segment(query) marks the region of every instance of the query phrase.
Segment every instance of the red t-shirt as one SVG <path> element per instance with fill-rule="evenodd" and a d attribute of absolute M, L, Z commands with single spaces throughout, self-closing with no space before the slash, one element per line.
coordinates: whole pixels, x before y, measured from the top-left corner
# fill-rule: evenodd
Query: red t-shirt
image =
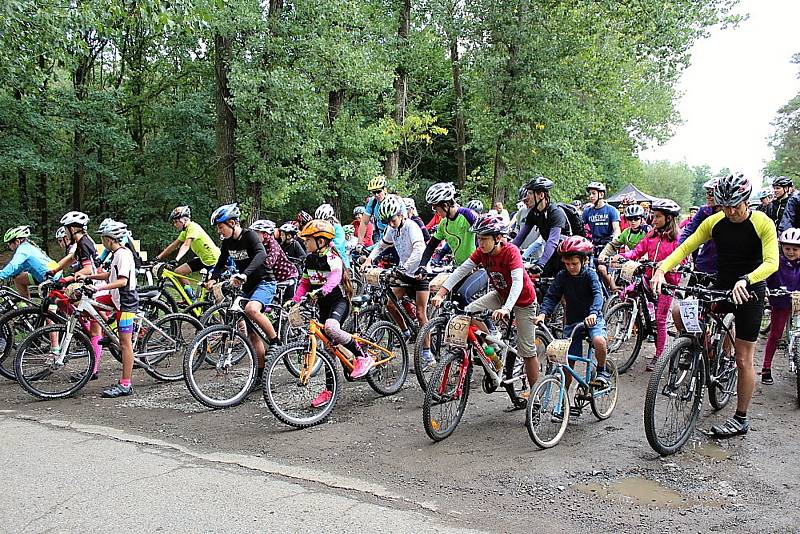
<path fill-rule="evenodd" d="M 507 243 L 502 245 L 496 255 L 486 255 L 478 248 L 472 254 L 469 259 L 474 263 L 485 268 L 488 274 L 490 286 L 497 291 L 504 303 L 508 297 L 512 282 L 511 272 L 515 269 L 523 269 L 523 288 L 515 306 L 526 307 L 536 301 L 536 296 L 533 284 L 523 265 L 522 257 L 518 248 Z"/>
<path fill-rule="evenodd" d="M 363 239 L 362 246 L 371 246 L 374 244 L 373 239 L 373 233 L 374 231 L 372 223 L 368 223 L 366 227 L 365 233 Z M 354 236 L 358 236 L 358 233 L 361 221 L 357 219 L 353 221 L 354 231 Z"/>

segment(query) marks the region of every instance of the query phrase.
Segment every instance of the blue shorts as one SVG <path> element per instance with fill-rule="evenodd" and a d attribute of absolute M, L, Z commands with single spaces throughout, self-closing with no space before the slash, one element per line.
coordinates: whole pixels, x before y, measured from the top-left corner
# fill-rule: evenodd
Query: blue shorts
<path fill-rule="evenodd" d="M 591 340 L 592 339 L 599 336 L 607 339 L 606 325 L 603 317 L 599 316 L 595 325 L 592 327 L 585 326 L 585 323 L 581 322 L 571 324 L 565 326 L 564 331 L 565 338 L 571 336 L 576 327 L 581 326 L 584 330 L 588 329 L 588 334 Z M 583 357 L 583 345 L 584 337 L 579 331 L 573 339 L 569 352 L 569 355 Z"/>
<path fill-rule="evenodd" d="M 263 308 L 269 307 L 275 295 L 277 287 L 277 283 L 275 282 L 262 281 L 251 291 L 249 295 L 246 294 L 245 297 L 252 301 L 256 301 L 262 304 Z"/>

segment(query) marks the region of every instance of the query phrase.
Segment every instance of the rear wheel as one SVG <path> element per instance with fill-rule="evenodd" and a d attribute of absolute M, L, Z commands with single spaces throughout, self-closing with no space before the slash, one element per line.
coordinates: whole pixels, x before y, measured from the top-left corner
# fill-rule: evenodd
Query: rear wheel
<path fill-rule="evenodd" d="M 554 375 L 549 375 L 539 382 L 529 397 L 526 409 L 526 426 L 530 437 L 540 448 L 549 448 L 555 446 L 563 436 L 567 427 L 570 413 L 568 394 L 560 378 Z"/>
<path fill-rule="evenodd" d="M 619 374 L 614 360 L 607 360 L 606 367 L 610 374 L 611 378 L 608 385 L 604 387 L 597 387 L 592 383 L 590 391 L 591 394 L 590 403 L 593 414 L 600 420 L 604 420 L 610 417 L 616 405 L 618 398 L 618 392 Z"/>
<path fill-rule="evenodd" d="M 345 321 L 342 328 L 347 332 L 352 333 L 358 333 L 363 335 L 367 333 L 372 325 L 381 320 L 382 316 L 382 308 L 377 305 L 368 305 L 353 312 Z"/>
<path fill-rule="evenodd" d="M 149 285 L 136 288 L 139 293 L 145 293 L 153 291 L 157 292 L 155 299 L 165 304 L 169 308 L 171 312 L 178 312 L 178 305 L 174 297 L 164 288 L 162 288 L 157 285 Z"/>
<path fill-rule="evenodd" d="M 365 337 L 377 345 L 389 351 L 390 356 L 376 348 L 365 344 L 361 346 L 365 353 L 374 358 L 377 362 L 386 361 L 375 366 L 366 377 L 369 384 L 376 392 L 382 395 L 391 395 L 398 392 L 402 387 L 408 375 L 409 362 L 408 351 L 400 330 L 393 324 L 386 321 L 382 321 L 372 325 L 369 331 Z"/>
<path fill-rule="evenodd" d="M 48 320 L 57 323 L 63 323 L 66 319 L 53 313 L 43 311 L 37 307 L 28 307 L 9 310 L 0 317 L 0 344 L 3 348 L 0 352 L 0 375 L 10 380 L 16 380 L 14 365 L 15 356 L 19 347 L 32 332 L 46 325 Z"/>
<path fill-rule="evenodd" d="M 417 380 L 423 392 L 426 391 L 429 378 L 435 369 L 437 360 L 442 353 L 445 330 L 447 324 L 450 318 L 449 316 L 439 316 L 430 321 L 419 331 L 414 346 L 414 372 Z M 432 360 L 428 362 L 424 361 L 422 353 L 423 349 L 423 341 L 427 335 L 430 335 L 430 351 L 432 356 Z"/>
<path fill-rule="evenodd" d="M 634 314 L 633 305 L 629 302 L 624 302 L 616 305 L 610 309 L 606 318 L 606 324 L 608 336 L 608 355 L 616 364 L 619 373 L 624 373 L 634 364 L 640 352 L 643 340 L 644 328 L 639 313 Z"/>
<path fill-rule="evenodd" d="M 433 441 L 440 441 L 448 437 L 453 433 L 464 413 L 469 395 L 472 369 L 472 363 L 468 356 L 464 354 L 463 350 L 453 350 L 446 353 L 431 376 L 423 405 L 423 423 L 427 434 Z"/>
<path fill-rule="evenodd" d="M 138 358 L 144 358 L 149 366 L 143 367 L 148 374 L 161 381 L 178 381 L 183 379 L 183 362 L 186 351 L 202 328 L 200 322 L 193 317 L 185 314 L 172 314 L 155 321 L 143 339 L 141 352 L 135 355 Z"/>

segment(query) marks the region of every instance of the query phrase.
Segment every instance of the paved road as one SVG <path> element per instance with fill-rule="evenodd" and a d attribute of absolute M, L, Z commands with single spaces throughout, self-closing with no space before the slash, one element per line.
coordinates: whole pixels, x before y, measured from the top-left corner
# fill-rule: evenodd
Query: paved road
<path fill-rule="evenodd" d="M 118 376 L 117 362 L 105 357 L 101 379 L 90 383 L 77 397 L 53 402 L 36 401 L 12 382 L 0 382 L 2 473 L 3 488 L 24 488 L 0 496 L 7 519 L 0 527 L 18 531 L 97 529 L 117 521 L 137 530 L 178 529 L 201 525 L 193 530 L 268 530 L 286 517 L 291 530 L 378 530 L 393 531 L 454 528 L 512 532 L 524 526 L 542 532 L 770 532 L 800 532 L 800 463 L 797 458 L 800 424 L 794 381 L 780 352 L 775 361 L 775 385 L 758 387 L 751 407 L 752 429 L 748 436 L 727 441 L 710 440 L 702 431 L 730 416 L 733 406 L 716 413 L 705 406 L 697 432 L 684 452 L 668 458 L 657 457 L 644 440 L 642 405 L 647 378 L 643 356 L 621 380 L 619 406 L 610 419 L 598 422 L 589 412 L 570 426 L 562 442 L 554 449 L 539 451 L 526 434 L 523 412 L 504 413 L 509 400 L 502 394 L 483 394 L 478 372 L 463 421 L 451 437 L 435 445 L 425 436 L 421 419 L 422 394 L 412 378 L 397 396 L 379 397 L 363 382 L 347 383 L 329 423 L 299 432 L 278 423 L 256 393 L 241 406 L 227 410 L 208 410 L 196 403 L 182 383 L 161 384 L 136 371 L 136 395 L 120 400 L 101 399 L 98 393 Z"/>

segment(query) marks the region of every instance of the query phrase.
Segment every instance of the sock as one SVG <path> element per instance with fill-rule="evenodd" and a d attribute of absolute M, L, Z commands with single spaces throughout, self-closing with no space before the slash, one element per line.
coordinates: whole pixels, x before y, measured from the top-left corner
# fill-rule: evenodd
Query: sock
<path fill-rule="evenodd" d="M 102 348 L 99 343 L 102 336 L 92 336 L 90 340 L 91 345 L 94 351 L 96 357 L 94 369 L 93 370 L 93 374 L 98 372 L 99 370 L 101 358 Z"/>
<path fill-rule="evenodd" d="M 366 356 L 361 348 L 356 341 L 354 337 L 351 337 L 351 339 L 348 343 L 344 344 L 344 347 L 354 354 L 358 358 Z"/>
<path fill-rule="evenodd" d="M 738 410 L 736 410 L 734 417 L 740 420 L 745 420 L 747 419 L 747 415 L 746 412 L 742 412 Z"/>
<path fill-rule="evenodd" d="M 126 379 L 122 378 L 119 382 L 121 386 L 126 387 L 130 387 L 132 384 L 132 380 L 130 379 Z"/>

